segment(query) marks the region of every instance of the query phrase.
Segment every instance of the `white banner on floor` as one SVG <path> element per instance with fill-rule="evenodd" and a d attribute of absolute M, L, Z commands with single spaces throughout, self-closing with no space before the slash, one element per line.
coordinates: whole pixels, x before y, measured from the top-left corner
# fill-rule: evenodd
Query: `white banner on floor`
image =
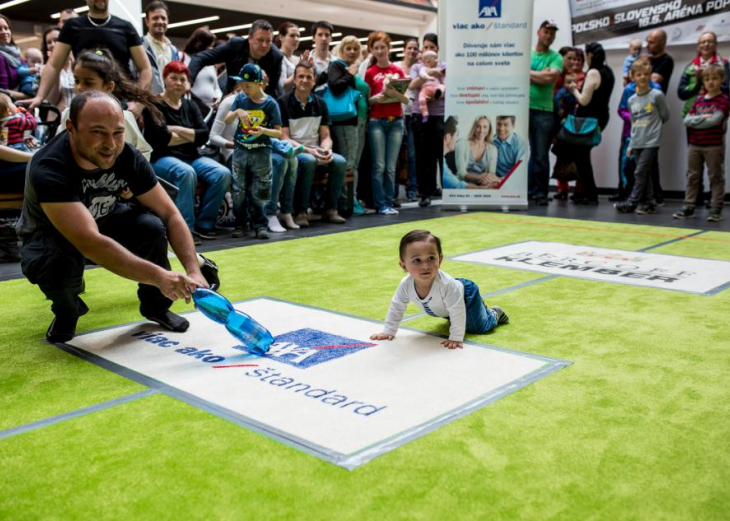
<path fill-rule="evenodd" d="M 381 331 L 382 323 L 265 298 L 238 303 L 234 306 L 256 318 L 275 335 L 275 343 L 266 357 L 256 357 L 236 348 L 236 341 L 225 329 L 197 312 L 186 314 L 192 326 L 184 335 L 163 331 L 152 323 L 139 323 L 80 335 L 64 347 L 84 358 L 113 371 L 346 468 L 355 467 L 570 364 L 568 362 L 466 342 L 463 349 L 449 350 L 440 345 L 443 338 L 402 328 L 393 342 L 370 342 L 369 335 Z"/>
<path fill-rule="evenodd" d="M 529 156 L 529 80 L 531 49 L 533 0 L 460 0 L 443 3 L 439 11 L 441 26 L 445 28 L 445 59 L 448 69 L 446 76 L 445 132 L 443 176 L 443 207 L 449 209 L 482 208 L 527 208 L 527 167 Z"/>
<path fill-rule="evenodd" d="M 452 260 L 520 269 L 563 276 L 700 294 L 711 295 L 730 287 L 730 262 L 652 253 L 637 252 L 549 242 L 529 241 L 451 257 Z"/>

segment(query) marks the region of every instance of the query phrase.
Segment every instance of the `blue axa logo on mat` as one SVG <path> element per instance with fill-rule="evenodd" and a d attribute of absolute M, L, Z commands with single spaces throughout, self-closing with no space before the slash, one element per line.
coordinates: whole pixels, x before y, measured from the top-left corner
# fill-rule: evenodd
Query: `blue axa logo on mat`
<path fill-rule="evenodd" d="M 266 355 L 268 357 L 289 365 L 300 368 L 307 368 L 322 363 L 353 354 L 360 351 L 378 345 L 370 342 L 345 337 L 313 329 L 305 328 L 277 336 Z"/>
<path fill-rule="evenodd" d="M 479 0 L 479 18 L 501 18 L 501 0 Z"/>

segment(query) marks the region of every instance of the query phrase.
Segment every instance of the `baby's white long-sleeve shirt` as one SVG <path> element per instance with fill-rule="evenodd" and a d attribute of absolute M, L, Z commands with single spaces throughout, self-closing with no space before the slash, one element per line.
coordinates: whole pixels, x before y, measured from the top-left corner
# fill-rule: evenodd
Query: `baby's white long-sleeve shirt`
<path fill-rule="evenodd" d="M 428 295 L 423 300 L 418 296 L 413 278 L 410 274 L 405 276 L 401 281 L 394 295 L 386 318 L 384 332 L 390 335 L 395 336 L 408 304 L 411 300 L 428 314 L 436 317 L 449 318 L 450 322 L 449 340 L 462 342 L 464 338 L 466 322 L 466 311 L 464 299 L 464 287 L 462 283 L 449 275 L 439 270 L 438 274 Z"/>

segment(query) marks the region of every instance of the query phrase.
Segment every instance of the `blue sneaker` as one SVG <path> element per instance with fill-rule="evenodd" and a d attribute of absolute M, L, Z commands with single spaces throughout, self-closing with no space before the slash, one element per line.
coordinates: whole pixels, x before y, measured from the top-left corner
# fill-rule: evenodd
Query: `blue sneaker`
<path fill-rule="evenodd" d="M 365 215 L 366 211 L 362 206 L 358 200 L 354 200 L 352 216 L 358 216 Z"/>

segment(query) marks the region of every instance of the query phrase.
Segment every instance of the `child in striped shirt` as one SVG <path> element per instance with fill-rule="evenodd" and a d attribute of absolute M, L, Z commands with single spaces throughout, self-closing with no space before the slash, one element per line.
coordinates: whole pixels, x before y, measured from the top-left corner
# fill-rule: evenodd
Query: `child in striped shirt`
<path fill-rule="evenodd" d="M 464 333 L 482 334 L 510 321 L 507 315 L 499 306 L 494 306 L 490 309 L 482 299 L 477 284 L 467 279 L 454 278 L 439 269 L 443 260 L 440 239 L 426 230 L 413 230 L 405 235 L 400 241 L 400 266 L 407 274 L 401 281 L 392 300 L 386 319 L 383 332 L 371 335 L 370 340 L 390 340 L 394 338 L 409 302 L 414 302 L 428 314 L 435 317 L 447 318 L 450 322 L 449 338 L 440 344 L 450 349 L 463 348 Z"/>
<path fill-rule="evenodd" d="M 0 143 L 21 151 L 30 152 L 24 141 L 37 126 L 37 119 L 25 109 L 14 105 L 10 97 L 3 93 L 0 93 L 0 122 L 2 133 Z"/>
<path fill-rule="evenodd" d="M 730 98 L 720 90 L 725 78 L 724 68 L 719 62 L 705 66 L 702 72 L 703 86 L 705 94 L 697 97 L 684 120 L 684 124 L 689 130 L 688 171 L 684 207 L 672 216 L 676 219 L 684 219 L 693 216 L 704 164 L 707 165 L 711 189 L 711 207 L 707 222 L 718 222 L 722 220 L 722 210 L 725 193 L 725 182 L 724 167 L 725 145 L 724 140 L 727 120 L 730 113 Z"/>

